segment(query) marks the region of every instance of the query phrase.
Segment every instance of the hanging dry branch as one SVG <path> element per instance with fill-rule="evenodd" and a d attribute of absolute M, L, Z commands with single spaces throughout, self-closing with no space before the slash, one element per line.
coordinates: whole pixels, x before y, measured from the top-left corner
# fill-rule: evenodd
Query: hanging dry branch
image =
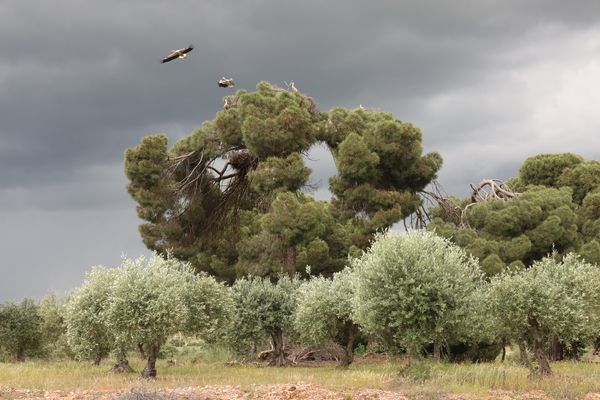
<path fill-rule="evenodd" d="M 415 213 L 411 215 L 410 226 L 414 228 L 424 228 L 431 220 L 428 210 L 433 207 L 441 207 L 448 220 L 463 228 L 468 228 L 469 226 L 466 216 L 469 209 L 480 203 L 491 200 L 502 200 L 507 201 L 517 197 L 520 193 L 512 191 L 504 181 L 496 179 L 484 179 L 476 185 L 470 184 L 472 191 L 470 203 L 461 208 L 446 195 L 441 186 L 437 181 L 432 181 L 430 191 L 420 191 L 423 203 Z"/>

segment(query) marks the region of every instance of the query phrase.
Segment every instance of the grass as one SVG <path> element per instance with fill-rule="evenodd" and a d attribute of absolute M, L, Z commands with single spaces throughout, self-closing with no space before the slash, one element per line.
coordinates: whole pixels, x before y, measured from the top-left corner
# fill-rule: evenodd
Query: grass
<path fill-rule="evenodd" d="M 552 398 L 563 399 L 576 399 L 584 397 L 587 393 L 600 393 L 600 364 L 594 363 L 565 361 L 552 364 L 554 374 L 550 377 L 532 377 L 527 369 L 517 365 L 508 363 L 468 364 L 425 363 L 431 369 L 426 380 L 417 383 L 411 390 L 419 393 L 436 392 L 441 388 L 444 392 L 477 394 L 482 395 L 491 391 L 508 391 L 518 393 L 523 393 L 541 391 Z"/>
<path fill-rule="evenodd" d="M 226 366 L 222 363 L 193 363 L 185 361 L 169 368 L 164 360 L 158 360 L 158 376 L 153 385 L 157 387 L 171 387 L 217 385 L 236 385 L 245 389 L 257 384 L 271 384 L 304 382 L 318 384 L 335 389 L 380 388 L 388 388 L 394 380 L 398 367 L 390 363 L 353 366 L 345 371 L 333 366 L 276 368 L 247 365 Z M 116 374 L 107 372 L 112 365 L 106 361 L 96 368 L 90 364 L 71 361 L 31 361 L 23 364 L 0 364 L 0 387 L 24 388 L 29 389 L 70 391 L 78 389 L 87 390 L 91 389 L 100 390 L 127 389 L 140 383 L 139 373 L 127 374 Z M 141 371 L 144 365 L 141 360 L 129 360 L 134 370 Z"/>
<path fill-rule="evenodd" d="M 277 368 L 248 365 L 226 366 L 217 356 L 208 354 L 207 359 L 196 362 L 189 360 L 180 361 L 176 366 L 168 367 L 165 360 L 158 361 L 158 379 L 149 386 L 158 388 L 215 385 L 234 385 L 246 390 L 257 384 L 310 383 L 346 393 L 365 388 L 399 391 L 410 397 L 429 398 L 434 399 L 448 393 L 463 393 L 479 398 L 493 391 L 509 391 L 515 393 L 543 392 L 551 398 L 564 399 L 575 399 L 584 397 L 588 393 L 600 393 L 600 363 L 578 362 L 561 362 L 552 364 L 554 375 L 548 378 L 531 377 L 527 369 L 511 363 L 469 364 L 451 364 L 426 361 L 416 362 L 400 376 L 399 372 L 402 366 L 400 362 L 357 363 L 345 370 L 334 366 Z M 63 361 L 30 361 L 23 364 L 0 364 L 0 388 L 7 387 L 26 389 L 71 391 L 80 390 L 123 390 L 147 384 L 140 379 L 138 373 L 121 375 L 108 372 L 112 364 L 105 362 L 97 368 L 85 362 Z M 143 361 L 132 355 L 130 362 L 135 371 L 142 371 Z"/>

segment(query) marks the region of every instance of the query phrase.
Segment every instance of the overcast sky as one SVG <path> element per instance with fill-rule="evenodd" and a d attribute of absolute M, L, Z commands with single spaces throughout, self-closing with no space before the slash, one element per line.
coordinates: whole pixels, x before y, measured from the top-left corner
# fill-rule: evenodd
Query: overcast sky
<path fill-rule="evenodd" d="M 282 1 L 53 0 L 1 0 L 0 9 L 0 300 L 44 296 L 51 288 L 61 292 L 79 285 L 92 264 L 117 265 L 122 254 L 134 257 L 147 252 L 140 240 L 134 202 L 128 197 L 122 163 L 125 149 L 138 143 L 144 135 L 165 131 L 172 143 L 215 115 L 222 106 L 223 91 L 215 83 L 222 76 L 233 77 L 238 88 L 253 89 L 259 80 L 268 80 L 282 86 L 284 81 L 294 80 L 299 90 L 315 97 L 320 109 L 363 106 L 390 112 L 422 129 L 426 151 L 440 151 L 445 161 L 438 179 L 449 194 L 466 195 L 469 183 L 485 178 L 506 178 L 515 175 L 525 157 L 543 152 L 576 152 L 587 158 L 600 159 L 600 1 L 586 1 L 449 1 Z M 330 157 L 322 148 L 312 153 L 313 183 L 327 185 L 327 177 L 335 171 Z M 159 61 L 168 51 L 191 44 L 196 47 L 187 60 L 162 65 Z"/>

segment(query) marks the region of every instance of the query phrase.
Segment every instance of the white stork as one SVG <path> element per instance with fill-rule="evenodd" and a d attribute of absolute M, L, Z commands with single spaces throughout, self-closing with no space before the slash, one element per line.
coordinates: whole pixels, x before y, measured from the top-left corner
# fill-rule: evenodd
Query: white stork
<path fill-rule="evenodd" d="M 188 53 L 194 49 L 194 45 L 191 45 L 186 48 L 178 49 L 179 50 L 174 50 L 161 61 L 163 63 L 169 62 L 178 58 L 183 59 L 187 58 L 187 53 Z"/>
<path fill-rule="evenodd" d="M 299 92 L 298 91 L 293 80 L 288 83 L 284 81 L 284 82 L 288 88 L 288 91 L 295 93 Z"/>

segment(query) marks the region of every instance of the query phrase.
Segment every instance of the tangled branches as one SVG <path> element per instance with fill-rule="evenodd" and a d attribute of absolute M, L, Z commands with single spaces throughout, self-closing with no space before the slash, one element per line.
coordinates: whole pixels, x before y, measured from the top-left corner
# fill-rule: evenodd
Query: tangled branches
<path fill-rule="evenodd" d="M 466 205 L 462 210 L 459 226 L 468 228 L 469 226 L 466 216 L 468 209 L 482 202 L 493 200 L 504 200 L 502 201 L 511 200 L 520 194 L 512 191 L 505 182 L 497 179 L 483 179 L 476 187 L 472 184 L 469 186 L 472 188 L 471 203 Z"/>
<path fill-rule="evenodd" d="M 502 200 L 509 200 L 515 197 L 520 193 L 512 192 L 505 182 L 497 179 L 484 179 L 475 187 L 472 183 L 470 186 L 473 191 L 471 198 L 472 203 L 477 203 L 488 200 L 493 200 L 497 199 Z"/>
<path fill-rule="evenodd" d="M 444 192 L 438 182 L 432 181 L 431 186 L 431 190 L 420 192 L 423 203 L 410 218 L 409 225 L 414 228 L 423 228 L 432 220 L 428 210 L 434 207 L 439 207 L 447 220 L 452 221 L 457 225 L 464 228 L 468 228 L 469 226 L 466 216 L 469 209 L 474 206 L 483 202 L 494 200 L 500 200 L 507 201 L 516 197 L 520 194 L 511 190 L 505 182 L 497 179 L 484 179 L 476 185 L 470 184 L 472 191 L 469 203 L 462 207 L 448 197 Z"/>

